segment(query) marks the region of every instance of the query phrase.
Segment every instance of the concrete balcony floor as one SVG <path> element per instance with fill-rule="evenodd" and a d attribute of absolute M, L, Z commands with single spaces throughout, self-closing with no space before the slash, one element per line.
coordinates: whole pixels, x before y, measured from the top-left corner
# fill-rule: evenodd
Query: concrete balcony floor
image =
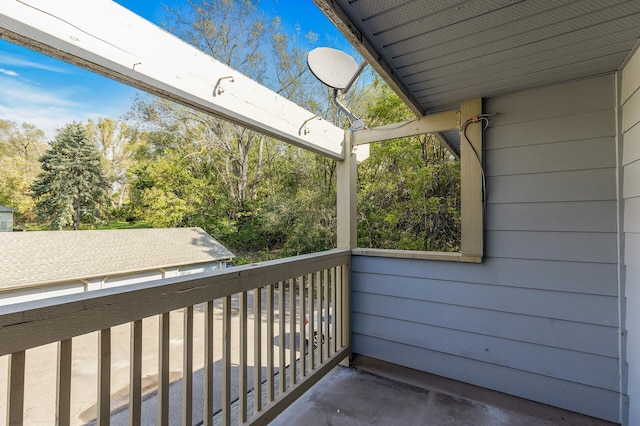
<path fill-rule="evenodd" d="M 613 423 L 466 384 L 423 373 L 364 357 L 355 357 L 353 364 L 354 368 L 337 367 L 276 418 L 271 425 L 302 425 L 306 426 L 337 425 L 455 425 L 492 426 L 496 425 L 537 426 L 544 425 L 609 426 Z"/>

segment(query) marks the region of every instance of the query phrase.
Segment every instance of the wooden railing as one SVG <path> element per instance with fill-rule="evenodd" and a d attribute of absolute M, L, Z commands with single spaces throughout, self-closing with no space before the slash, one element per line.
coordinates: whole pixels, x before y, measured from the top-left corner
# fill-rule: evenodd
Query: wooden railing
<path fill-rule="evenodd" d="M 232 268 L 221 271 L 31 302 L 0 308 L 0 377 L 0 397 L 6 398 L 5 411 L 6 423 L 11 425 L 44 422 L 63 424 L 86 422 L 107 425 L 117 416 L 127 415 L 129 424 L 137 424 L 154 417 L 160 425 L 174 424 L 177 417 L 186 425 L 202 421 L 203 425 L 240 423 L 267 424 L 349 354 L 349 250 L 332 250 L 326 252 Z M 45 360 L 54 363 L 56 372 L 50 392 L 40 388 L 38 377 L 30 379 L 29 372 Z M 126 359 L 122 362 L 117 335 L 126 335 Z M 121 393 L 116 370 L 124 364 L 126 385 Z M 48 421 L 35 412 L 48 403 L 51 407 L 51 417 Z M 82 380 L 81 372 L 92 368 L 94 372 Z M 171 392 L 181 380 L 182 393 Z M 96 390 L 83 388 L 87 381 L 93 383 Z M 175 372 L 176 359 L 181 362 L 181 371 Z M 201 383 L 194 395 L 194 379 Z M 50 403 L 43 400 L 41 394 L 49 395 Z M 75 407 L 85 409 L 83 418 Z M 142 382 L 154 376 L 151 385 Z M 181 414 L 174 413 L 177 401 Z M 222 394 L 217 402 L 213 394 Z M 87 404 L 86 395 L 94 395 Z"/>

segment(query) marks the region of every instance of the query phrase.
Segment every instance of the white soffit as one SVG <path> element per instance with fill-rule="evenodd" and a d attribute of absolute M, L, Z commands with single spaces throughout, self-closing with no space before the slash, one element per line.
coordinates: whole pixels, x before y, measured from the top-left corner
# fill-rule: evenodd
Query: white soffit
<path fill-rule="evenodd" d="M 344 159 L 343 147 L 344 131 L 326 120 L 313 119 L 313 114 L 184 42 L 178 38 L 110 0 L 3 0 L 0 12 L 0 37 L 96 72 L 157 95 L 183 104 L 198 110 L 224 118 L 281 140 L 337 160 Z"/>

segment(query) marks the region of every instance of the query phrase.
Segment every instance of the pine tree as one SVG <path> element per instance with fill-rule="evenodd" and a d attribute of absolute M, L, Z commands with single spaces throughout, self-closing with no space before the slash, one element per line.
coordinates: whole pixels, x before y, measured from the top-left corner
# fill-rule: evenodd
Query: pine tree
<path fill-rule="evenodd" d="M 59 130 L 50 147 L 40 159 L 42 170 L 32 186 L 32 195 L 36 201 L 35 210 L 40 220 L 49 222 L 52 227 L 58 229 L 73 225 L 73 229 L 77 230 L 81 221 L 92 223 L 100 219 L 102 209 L 108 202 L 107 192 L 108 186 L 101 167 L 100 154 L 95 146 L 89 140 L 83 126 L 77 123 L 72 123 Z"/>

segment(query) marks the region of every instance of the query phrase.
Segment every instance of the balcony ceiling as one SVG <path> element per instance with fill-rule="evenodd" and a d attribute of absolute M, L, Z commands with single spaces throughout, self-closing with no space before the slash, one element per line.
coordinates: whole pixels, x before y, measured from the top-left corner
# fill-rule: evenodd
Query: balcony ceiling
<path fill-rule="evenodd" d="M 621 66 L 640 38 L 640 0 L 535 0 L 531 1 L 515 0 L 315 0 L 318 5 L 350 40 L 363 56 L 402 97 L 418 115 L 457 108 L 461 100 L 500 95 L 514 91 L 615 71 Z"/>

